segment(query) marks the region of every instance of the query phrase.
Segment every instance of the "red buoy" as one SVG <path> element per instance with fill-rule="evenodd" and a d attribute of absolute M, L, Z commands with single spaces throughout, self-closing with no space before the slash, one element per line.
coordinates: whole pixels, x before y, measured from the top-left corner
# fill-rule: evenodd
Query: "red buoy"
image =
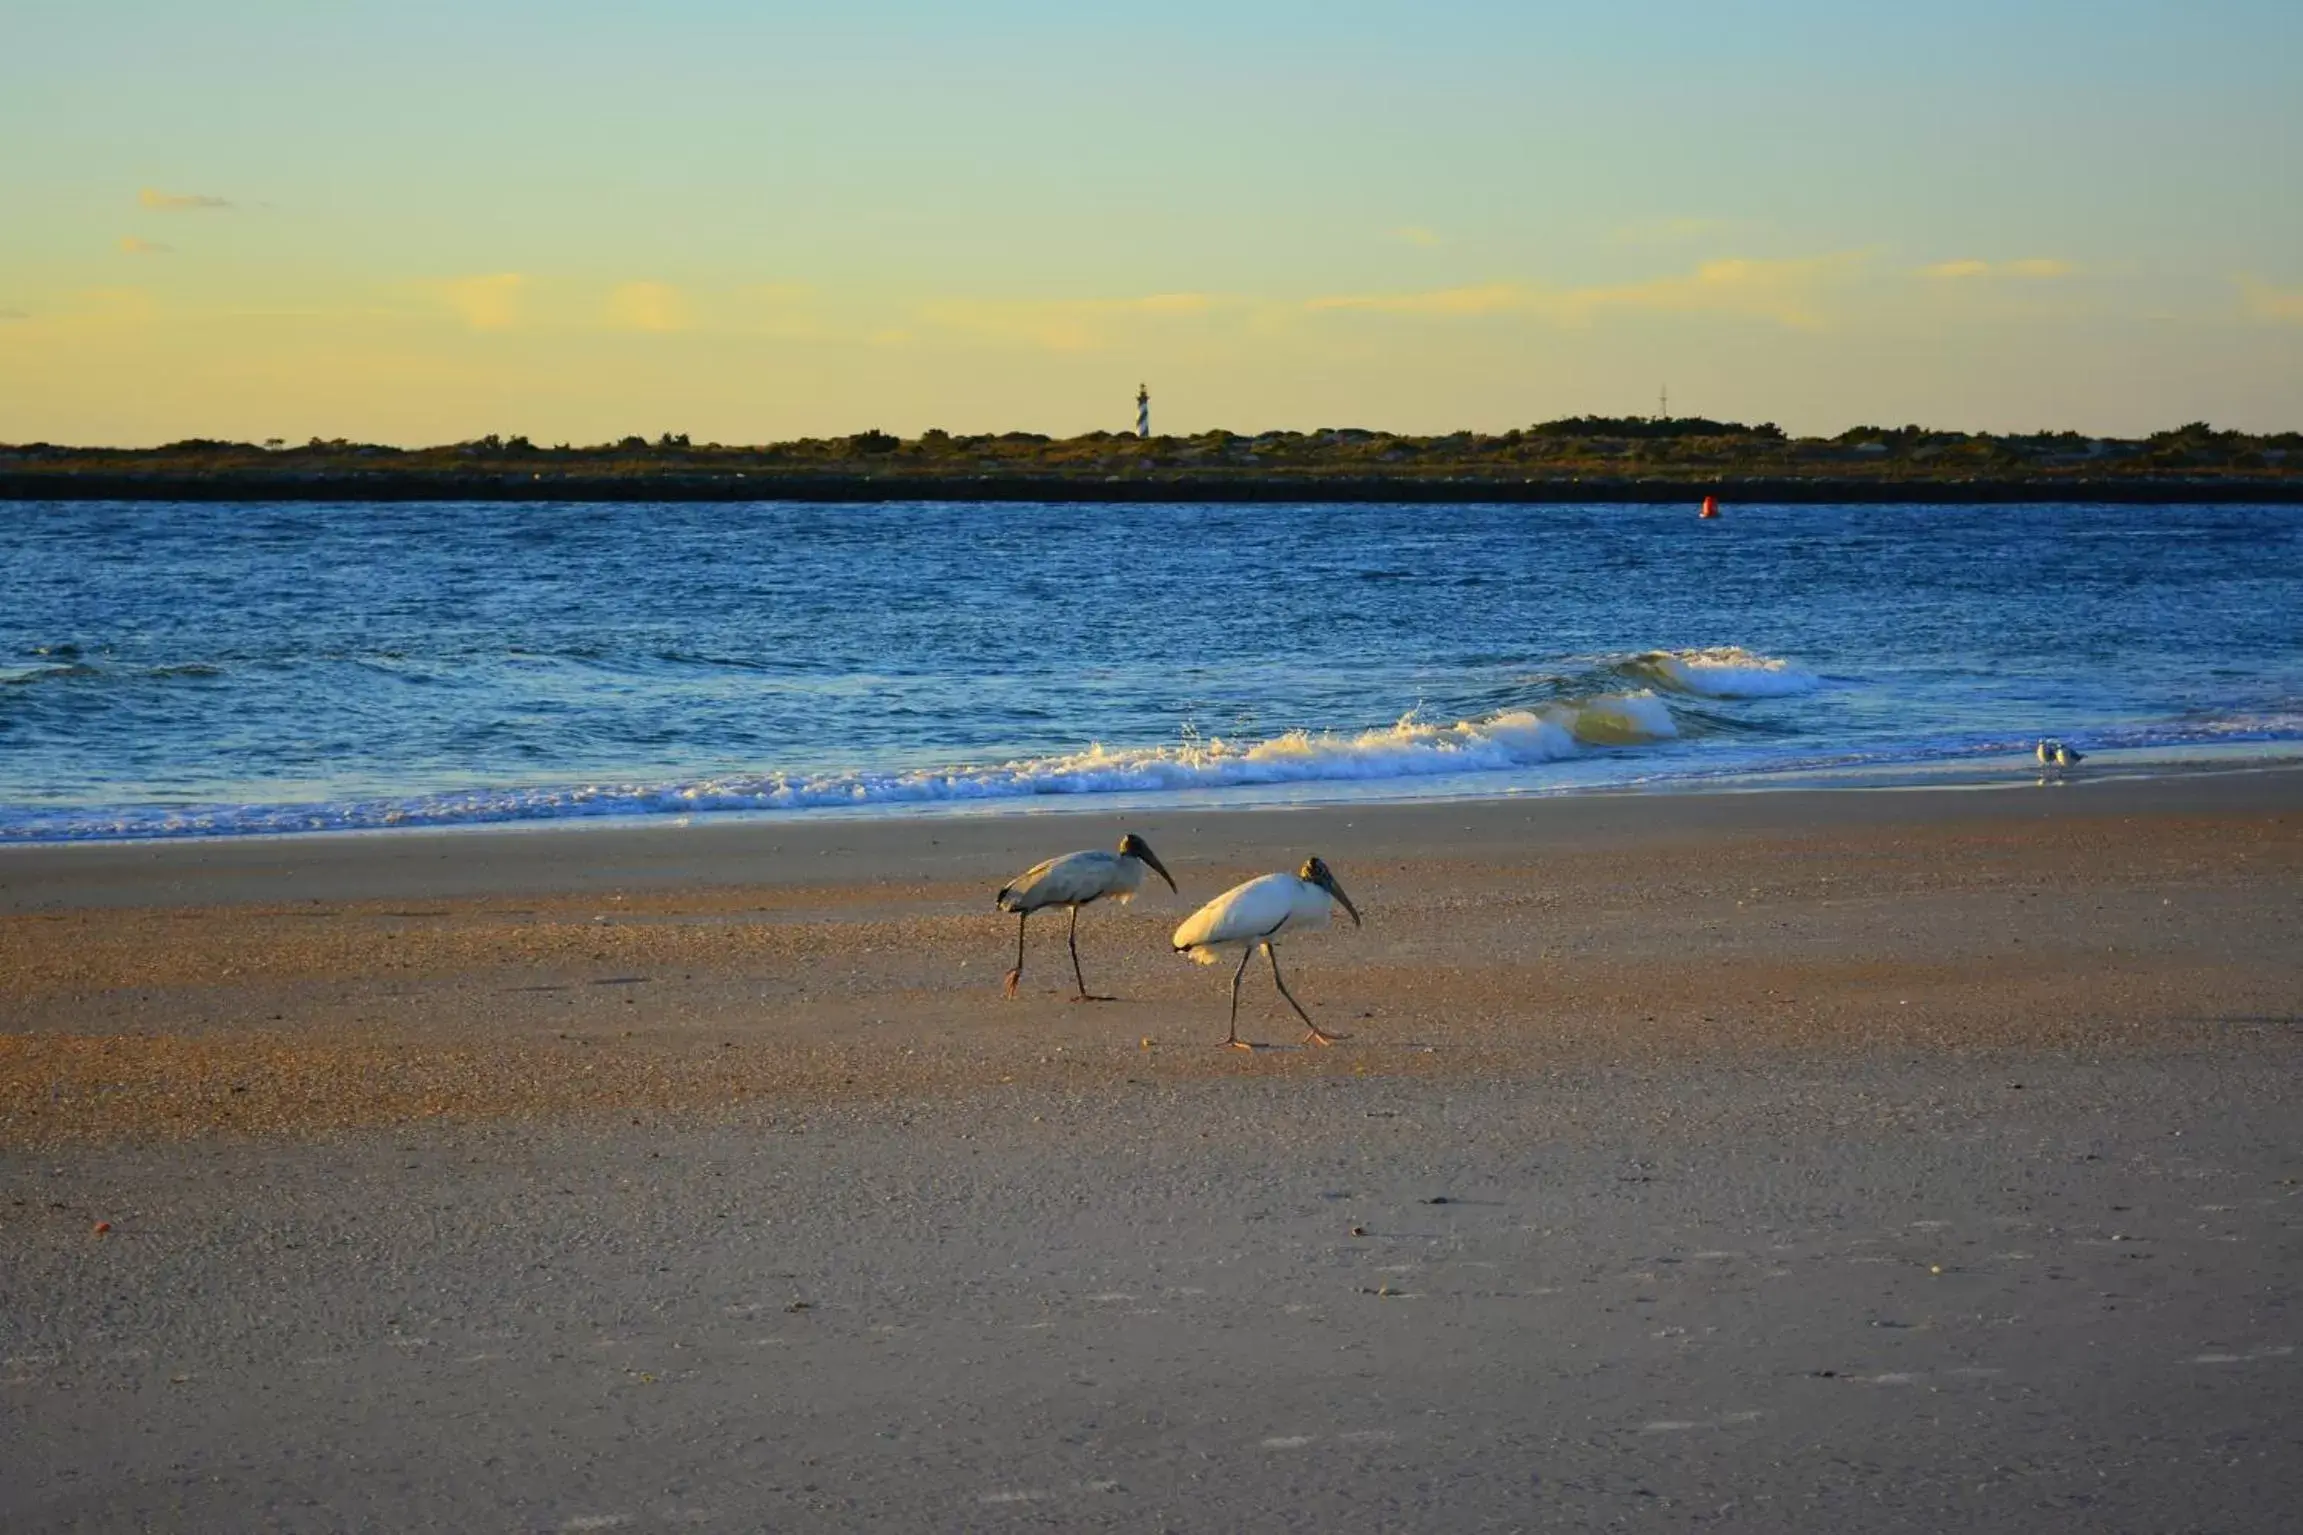
<path fill-rule="evenodd" d="M 1715 519 L 1720 516 L 1717 495 L 1706 495 L 1702 502 L 1699 516 L 1703 519 Z"/>

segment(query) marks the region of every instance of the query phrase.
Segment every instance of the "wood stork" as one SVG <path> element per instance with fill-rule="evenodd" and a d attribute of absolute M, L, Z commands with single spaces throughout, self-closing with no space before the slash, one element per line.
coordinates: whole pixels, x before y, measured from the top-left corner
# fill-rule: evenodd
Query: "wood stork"
<path fill-rule="evenodd" d="M 1142 883 L 1147 866 L 1176 890 L 1175 882 L 1146 842 L 1132 832 L 1122 837 L 1116 851 L 1084 850 L 1053 858 L 1034 866 L 999 890 L 995 899 L 1000 909 L 1019 914 L 1017 961 L 1005 978 L 1005 992 L 1012 997 L 1017 989 L 1023 969 L 1025 929 L 1030 913 L 1050 907 L 1065 906 L 1070 909 L 1069 945 L 1080 1001 L 1112 1001 L 1087 992 L 1075 943 L 1078 908 L 1108 897 L 1126 903 Z"/>
<path fill-rule="evenodd" d="M 1334 904 L 1340 904 L 1360 927 L 1360 915 L 1322 860 L 1313 856 L 1296 874 L 1274 873 L 1243 883 L 1206 904 L 1176 930 L 1171 941 L 1175 950 L 1201 964 L 1213 964 L 1236 947 L 1242 954 L 1232 982 L 1231 1025 L 1226 1044 L 1246 1051 L 1256 1048 L 1236 1035 L 1239 987 L 1249 960 L 1260 947 L 1270 961 L 1277 989 L 1310 1030 L 1306 1041 L 1326 1045 L 1349 1036 L 1322 1032 L 1288 990 L 1276 961 L 1275 942 L 1284 934 L 1326 927 Z"/>

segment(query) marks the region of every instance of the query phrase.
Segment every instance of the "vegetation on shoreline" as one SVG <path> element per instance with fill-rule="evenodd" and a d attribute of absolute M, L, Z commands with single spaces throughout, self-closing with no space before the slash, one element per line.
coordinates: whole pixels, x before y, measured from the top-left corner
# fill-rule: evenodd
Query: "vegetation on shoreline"
<path fill-rule="evenodd" d="M 1179 491 L 1316 490 L 1323 482 L 1369 489 L 1533 490 L 1750 483 L 1887 488 L 1984 484 L 2041 491 L 2207 487 L 2303 495 L 2303 431 L 2255 436 L 2194 423 L 2139 439 L 2090 438 L 2068 431 L 2005 435 L 1862 426 L 1829 438 L 1792 438 L 1776 427 L 1692 418 L 1577 417 L 1494 434 L 1403 435 L 1356 428 L 1149 437 L 1103 431 L 1060 440 L 1031 432 L 961 435 L 932 430 L 910 439 L 879 431 L 740 447 L 692 441 L 683 433 L 579 447 L 495 436 L 419 449 L 318 438 L 298 446 L 193 439 L 147 450 L 0 443 L 0 495 L 75 494 L 78 480 L 99 481 L 107 494 L 291 493 L 304 484 L 412 495 L 652 489 L 672 494 L 804 493 L 818 481 L 882 495 L 925 494 L 987 479 L 1012 488 L 1171 487 Z"/>

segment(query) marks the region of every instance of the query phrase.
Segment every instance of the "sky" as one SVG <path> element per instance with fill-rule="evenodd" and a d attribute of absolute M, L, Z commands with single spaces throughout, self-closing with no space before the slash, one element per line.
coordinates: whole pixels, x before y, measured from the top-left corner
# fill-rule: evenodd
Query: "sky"
<path fill-rule="evenodd" d="M 1584 412 L 1709 414 L 1827 435 L 1857 424 L 2136 434 L 2195 420 L 2262 432 L 2303 426 L 2303 8 L 2288 0 L 1935 0 L 1935 4 L 1247 0 L 1119 6 L 1049 0 L 656 1 L 364 0 L 0 0 L 0 441 L 149 444 L 189 437 L 437 443 L 496 433 L 579 443 L 670 431 L 732 444 L 862 432 L 1126 429 L 1145 382 L 1160 432 L 1356 426 L 1411 432 L 1488 431 Z"/>

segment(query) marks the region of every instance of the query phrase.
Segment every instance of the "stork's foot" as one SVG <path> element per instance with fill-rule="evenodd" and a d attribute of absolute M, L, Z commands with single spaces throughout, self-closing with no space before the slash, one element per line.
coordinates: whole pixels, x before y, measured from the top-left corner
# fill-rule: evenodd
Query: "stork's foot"
<path fill-rule="evenodd" d="M 1351 1035 L 1341 1034 L 1331 1034 L 1323 1031 L 1315 1026 L 1310 1029 L 1306 1038 L 1306 1043 L 1326 1046 L 1350 1039 Z"/>
<path fill-rule="evenodd" d="M 1020 980 L 1021 968 L 1017 967 L 1006 973 L 1004 985 L 1004 991 L 1007 996 L 1012 997 L 1016 994 Z"/>
<path fill-rule="evenodd" d="M 1087 993 L 1083 991 L 1070 1000 L 1076 1003 L 1102 1003 L 1115 1002 L 1119 999 L 1115 996 Z"/>
<path fill-rule="evenodd" d="M 1227 1047 L 1245 1052 L 1252 1053 L 1259 1048 L 1256 1044 L 1235 1037 L 1228 1039 L 1225 1043 Z"/>

